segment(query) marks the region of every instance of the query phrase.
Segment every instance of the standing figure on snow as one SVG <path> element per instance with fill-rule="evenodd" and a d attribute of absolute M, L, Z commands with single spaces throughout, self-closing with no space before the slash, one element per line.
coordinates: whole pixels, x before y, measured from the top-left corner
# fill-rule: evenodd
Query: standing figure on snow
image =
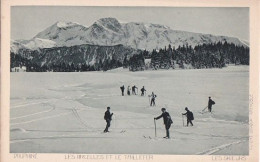
<path fill-rule="evenodd" d="M 130 95 L 130 86 L 128 86 L 127 90 L 127 94 Z"/>
<path fill-rule="evenodd" d="M 144 92 L 146 91 L 144 87 L 144 85 L 141 90 L 141 96 L 144 96 Z"/>
<path fill-rule="evenodd" d="M 150 106 L 155 106 L 155 98 L 157 97 L 154 93 L 153 91 L 151 95 L 150 94 L 151 100 Z"/>
<path fill-rule="evenodd" d="M 139 90 L 138 89 L 135 85 L 132 87 L 132 94 L 136 95 L 136 93 L 135 89 Z"/>
<path fill-rule="evenodd" d="M 122 94 L 123 97 L 124 95 L 124 89 L 125 89 L 124 85 L 120 87 Z"/>
<path fill-rule="evenodd" d="M 105 112 L 104 119 L 105 119 L 107 124 L 106 125 L 106 129 L 105 127 L 104 133 L 109 132 L 108 129 L 110 127 L 111 119 L 112 121 L 113 112 L 111 115 L 110 111 L 110 107 L 107 107 L 107 111 Z"/>
<path fill-rule="evenodd" d="M 186 113 L 181 114 L 184 115 L 186 115 L 187 119 L 187 128 L 190 122 L 191 126 L 193 126 L 192 120 L 194 120 L 194 117 L 192 112 L 188 110 L 187 106 L 186 109 L 185 107 Z"/>
<path fill-rule="evenodd" d="M 161 115 L 153 119 L 156 120 L 157 120 L 161 118 L 162 116 L 163 118 L 166 131 L 166 136 L 163 138 L 170 138 L 170 135 L 169 130 L 171 126 L 171 125 L 173 122 L 169 113 L 165 111 L 167 110 L 164 108 L 161 109 L 162 113 Z"/>
<path fill-rule="evenodd" d="M 209 97 L 208 104 L 208 111 L 211 112 L 212 110 L 212 105 L 216 104 L 215 103 L 211 98 L 212 97 Z"/>

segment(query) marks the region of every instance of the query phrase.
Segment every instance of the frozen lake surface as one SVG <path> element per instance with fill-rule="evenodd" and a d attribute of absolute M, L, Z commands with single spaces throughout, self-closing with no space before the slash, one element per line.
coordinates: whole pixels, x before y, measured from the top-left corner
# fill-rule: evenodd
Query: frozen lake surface
<path fill-rule="evenodd" d="M 231 66 L 223 69 L 166 70 L 154 71 L 133 72 L 123 69 L 118 69 L 106 72 L 57 73 L 11 73 L 11 99 L 10 122 L 10 149 L 12 153 L 32 152 L 41 153 L 110 153 L 156 154 L 177 154 L 184 155 L 188 154 L 249 155 L 249 128 L 248 124 L 249 116 L 249 66 Z M 157 138 L 155 138 L 153 118 L 161 115 L 161 107 L 166 107 L 174 122 L 170 129 L 171 139 L 163 139 L 165 131 L 162 119 L 156 121 L 157 127 Z M 195 118 L 193 127 L 183 127 L 182 114 L 187 106 L 193 113 Z M 109 133 L 102 133 L 106 124 L 103 118 L 108 105 L 114 114 Z M 139 88 L 138 95 L 121 96 L 120 85 L 131 86 L 135 85 Z M 216 103 L 213 107 L 213 113 L 198 113 L 207 106 L 209 95 Z M 148 95 L 153 92 L 157 95 L 155 107 L 150 107 Z M 140 90 L 143 85 L 147 89 L 146 96 L 140 96 Z"/>

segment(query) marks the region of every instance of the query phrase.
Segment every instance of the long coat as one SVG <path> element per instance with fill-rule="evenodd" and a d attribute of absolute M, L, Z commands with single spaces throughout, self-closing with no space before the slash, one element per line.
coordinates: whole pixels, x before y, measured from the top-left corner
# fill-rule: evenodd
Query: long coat
<path fill-rule="evenodd" d="M 193 119 L 193 115 L 191 111 L 187 110 L 187 112 L 182 115 L 186 115 L 188 120 L 193 120 L 192 117 Z"/>
<path fill-rule="evenodd" d="M 212 106 L 215 102 L 211 99 L 209 99 L 208 104 L 208 108 L 211 108 Z"/>
<path fill-rule="evenodd" d="M 112 120 L 112 118 L 113 112 L 111 115 L 110 111 L 107 110 L 105 113 L 104 118 L 106 120 Z"/>
<path fill-rule="evenodd" d="M 171 125 L 173 123 L 171 119 L 170 114 L 167 112 L 163 112 L 161 115 L 155 118 L 157 120 L 163 117 L 164 123 L 166 125 Z"/>

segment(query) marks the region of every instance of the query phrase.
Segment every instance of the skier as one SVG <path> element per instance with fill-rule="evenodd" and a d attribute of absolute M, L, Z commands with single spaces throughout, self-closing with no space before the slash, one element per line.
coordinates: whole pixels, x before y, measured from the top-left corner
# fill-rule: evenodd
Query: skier
<path fill-rule="evenodd" d="M 162 113 L 161 115 L 153 119 L 156 120 L 157 120 L 161 118 L 162 116 L 163 118 L 166 131 L 166 136 L 163 138 L 168 138 L 169 140 L 170 136 L 169 130 L 171 126 L 171 125 L 173 122 L 169 113 L 165 111 L 167 110 L 164 108 L 161 109 Z"/>
<path fill-rule="evenodd" d="M 208 111 L 211 112 L 212 110 L 212 105 L 216 104 L 215 103 L 211 98 L 212 97 L 209 97 L 208 104 Z"/>
<path fill-rule="evenodd" d="M 194 117 L 192 112 L 188 110 L 187 106 L 186 109 L 185 107 L 186 113 L 181 114 L 184 115 L 186 115 L 187 119 L 187 128 L 189 124 L 189 123 L 193 126 L 192 120 L 194 120 Z"/>
<path fill-rule="evenodd" d="M 124 85 L 120 87 L 122 94 L 123 97 L 124 95 L 124 89 L 125 89 Z"/>
<path fill-rule="evenodd" d="M 130 95 L 130 86 L 128 86 L 127 90 L 127 94 Z"/>
<path fill-rule="evenodd" d="M 150 106 L 155 106 L 155 98 L 157 97 L 154 93 L 153 91 L 151 95 L 150 94 L 151 100 Z"/>
<path fill-rule="evenodd" d="M 132 94 L 136 95 L 136 93 L 135 89 L 139 89 L 134 85 L 132 88 Z"/>
<path fill-rule="evenodd" d="M 141 90 L 142 94 L 141 92 L 141 96 L 144 96 L 144 92 L 146 91 L 144 87 L 144 85 Z"/>
<path fill-rule="evenodd" d="M 110 107 L 107 107 L 107 111 L 105 112 L 104 119 L 105 119 L 107 124 L 105 129 L 104 132 L 104 133 L 109 132 L 108 129 L 110 127 L 110 123 L 112 119 L 113 113 L 110 113 Z"/>

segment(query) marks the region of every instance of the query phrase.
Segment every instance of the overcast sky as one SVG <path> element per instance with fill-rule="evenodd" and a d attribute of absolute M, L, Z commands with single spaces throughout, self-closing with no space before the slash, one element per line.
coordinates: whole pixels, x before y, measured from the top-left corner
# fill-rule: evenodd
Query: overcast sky
<path fill-rule="evenodd" d="M 232 36 L 245 40 L 249 40 L 249 8 L 192 8 L 184 7 L 186 8 L 174 7 L 48 7 L 34 7 L 36 6 L 24 7 L 19 6 L 11 8 L 11 39 L 30 39 L 40 32 L 58 21 L 67 21 L 76 22 L 83 25 L 88 26 L 92 25 L 98 19 L 106 17 L 114 17 L 120 22 L 140 22 L 160 24 L 168 26 L 172 29 L 179 30 L 217 35 Z"/>

